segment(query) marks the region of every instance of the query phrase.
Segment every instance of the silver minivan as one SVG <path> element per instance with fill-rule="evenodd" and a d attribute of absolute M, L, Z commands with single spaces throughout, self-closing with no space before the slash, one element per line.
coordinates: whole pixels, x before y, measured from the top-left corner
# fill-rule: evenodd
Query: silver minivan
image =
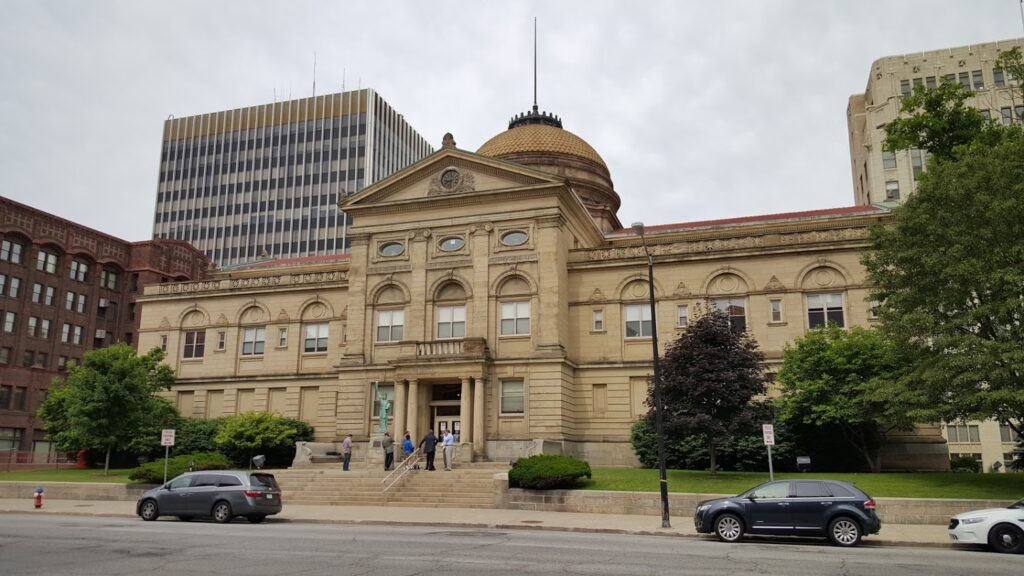
<path fill-rule="evenodd" d="M 161 516 L 175 516 L 184 521 L 199 517 L 210 516 L 218 523 L 226 523 L 238 516 L 243 516 L 253 523 L 260 523 L 269 515 L 278 514 L 282 509 L 281 490 L 272 474 L 255 471 L 212 470 L 208 471 L 187 472 L 158 487 L 145 492 L 138 500 L 136 512 L 143 520 L 152 521 Z"/>

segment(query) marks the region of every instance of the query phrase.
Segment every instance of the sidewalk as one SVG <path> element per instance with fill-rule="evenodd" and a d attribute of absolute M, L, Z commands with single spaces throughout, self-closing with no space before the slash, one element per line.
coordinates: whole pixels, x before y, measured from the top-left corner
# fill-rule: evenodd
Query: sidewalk
<path fill-rule="evenodd" d="M 672 528 L 662 529 L 660 517 L 650 516 L 488 509 L 288 505 L 286 501 L 283 512 L 267 521 L 280 521 L 349 524 L 406 525 L 509 529 L 533 529 L 710 538 L 696 533 L 690 515 L 681 515 L 672 517 Z M 45 500 L 43 510 L 34 510 L 31 498 L 19 499 L 0 499 L 0 513 L 33 513 L 125 517 L 135 517 L 135 502 L 83 500 Z M 864 541 L 866 545 L 888 545 L 950 547 L 946 527 L 939 525 L 883 525 L 880 534 L 867 537 Z"/>

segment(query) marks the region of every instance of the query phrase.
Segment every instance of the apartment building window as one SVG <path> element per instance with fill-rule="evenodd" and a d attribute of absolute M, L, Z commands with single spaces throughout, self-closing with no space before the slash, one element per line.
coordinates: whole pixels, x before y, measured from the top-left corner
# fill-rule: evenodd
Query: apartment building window
<path fill-rule="evenodd" d="M 746 330 L 746 298 L 717 298 L 712 300 L 712 307 L 717 310 L 724 311 L 728 316 L 731 329 L 736 332 L 741 332 Z"/>
<path fill-rule="evenodd" d="M 963 88 L 970 90 L 971 89 L 970 72 L 964 71 L 959 73 L 959 82 Z"/>
<path fill-rule="evenodd" d="M 937 87 L 936 80 L 936 76 L 926 76 L 925 79 L 925 84 L 926 88 L 930 89 L 934 89 Z"/>
<path fill-rule="evenodd" d="M 34 283 L 32 293 L 31 299 L 33 303 L 39 303 L 42 301 L 43 285 L 38 283 Z"/>
<path fill-rule="evenodd" d="M 826 293 L 824 294 L 815 294 L 807 296 L 808 327 L 812 329 L 830 324 L 834 324 L 839 327 L 844 327 L 843 297 L 841 293 Z"/>
<path fill-rule="evenodd" d="M 14 277 L 10 277 L 8 281 L 8 289 L 7 293 L 9 297 L 13 298 L 17 298 L 19 293 L 21 278 Z"/>
<path fill-rule="evenodd" d="M 16 313 L 14 312 L 8 311 L 4 313 L 4 319 L 3 330 L 5 333 L 12 334 L 14 333 L 16 325 Z"/>
<path fill-rule="evenodd" d="M 592 330 L 595 332 L 604 332 L 604 314 L 603 310 L 592 310 Z"/>
<path fill-rule="evenodd" d="M 65 307 L 68 310 L 74 310 L 75 293 L 69 291 L 66 296 Z"/>
<path fill-rule="evenodd" d="M 947 425 L 947 441 L 950 443 L 976 443 L 980 442 L 980 433 L 978 425 L 959 424 L 957 425 Z"/>
<path fill-rule="evenodd" d="M 39 319 L 38 324 L 37 334 L 36 335 L 40 338 L 48 338 L 51 324 L 51 321 L 48 319 Z"/>
<path fill-rule="evenodd" d="M 376 342 L 397 342 L 402 340 L 404 336 L 404 310 L 379 310 L 377 313 L 377 329 Z"/>
<path fill-rule="evenodd" d="M 502 414 L 524 414 L 524 386 L 522 380 L 502 380 L 501 385 L 501 402 L 500 410 Z"/>
<path fill-rule="evenodd" d="M 20 264 L 22 261 L 23 245 L 17 242 L 10 240 L 3 240 L 0 249 L 0 261 L 10 262 L 16 264 Z"/>
<path fill-rule="evenodd" d="M 70 341 L 71 329 L 71 325 L 67 323 L 62 324 L 61 341 L 63 343 L 69 343 Z"/>
<path fill-rule="evenodd" d="M 4 293 L 6 288 L 7 282 L 7 276 L 3 274 L 0 274 L 0 295 L 1 297 Z"/>
<path fill-rule="evenodd" d="M 308 353 L 327 352 L 328 346 L 329 324 L 325 322 L 321 323 L 307 324 L 305 327 L 304 348 L 304 352 Z"/>
<path fill-rule="evenodd" d="M 886 181 L 885 185 L 886 199 L 888 201 L 898 201 L 900 198 L 899 182 L 894 180 Z"/>
<path fill-rule="evenodd" d="M 23 367 L 32 367 L 35 362 L 35 351 L 26 350 L 23 354 Z"/>
<path fill-rule="evenodd" d="M 287 328 L 280 328 L 278 332 L 278 341 L 277 348 L 286 348 L 288 341 L 288 332 Z"/>
<path fill-rule="evenodd" d="M 86 282 L 89 265 L 77 259 L 71 262 L 69 278 L 82 282 Z"/>
<path fill-rule="evenodd" d="M 526 301 L 518 302 L 506 302 L 501 304 L 501 312 L 500 335 L 526 335 L 530 334 L 530 302 Z"/>
<path fill-rule="evenodd" d="M 37 257 L 36 269 L 47 273 L 54 274 L 56 273 L 57 261 L 58 258 L 56 254 L 43 250 L 39 250 Z"/>
<path fill-rule="evenodd" d="M 1024 122 L 1024 105 L 1017 105 L 1015 106 L 1016 122 Z"/>
<path fill-rule="evenodd" d="M 883 151 L 882 153 L 883 169 L 893 169 L 897 168 L 897 162 L 895 152 L 891 151 Z"/>
<path fill-rule="evenodd" d="M 438 306 L 437 337 L 440 339 L 457 338 L 461 338 L 465 337 L 466 325 L 466 309 L 465 305 L 457 305 L 453 306 Z"/>
<path fill-rule="evenodd" d="M 13 390 L 13 386 L 9 385 L 2 385 L 0 388 L 0 409 L 6 410 L 9 409 L 12 394 Z M 0 442 L 4 441 L 3 433 L 10 429 L 0 429 Z M 14 429 L 19 432 L 21 430 Z"/>
<path fill-rule="evenodd" d="M 773 323 L 781 323 L 783 320 L 782 299 L 773 299 L 769 301 L 770 307 L 770 321 Z"/>
<path fill-rule="evenodd" d="M 998 69 L 993 69 L 993 80 L 994 86 L 998 88 L 1002 88 L 1006 85 L 1005 81 L 1004 70 L 996 68 Z"/>
<path fill-rule="evenodd" d="M 687 327 L 689 323 L 689 314 L 688 305 L 678 305 L 677 308 L 676 327 L 680 328 Z"/>
<path fill-rule="evenodd" d="M 1010 426 L 1005 424 L 1001 424 L 1000 427 L 1001 442 L 1006 443 L 1014 443 L 1019 441 L 1020 437 Z"/>
<path fill-rule="evenodd" d="M 251 356 L 260 355 L 264 354 L 265 335 L 266 330 L 265 327 L 251 327 L 243 329 L 243 335 L 242 356 Z"/>
<path fill-rule="evenodd" d="M 35 337 L 37 332 L 38 317 L 30 316 L 28 319 L 28 335 L 31 337 Z"/>
<path fill-rule="evenodd" d="M 63 355 L 59 355 L 57 363 L 57 371 L 65 371 L 67 368 L 68 357 Z"/>
<path fill-rule="evenodd" d="M 631 304 L 624 306 L 625 332 L 625 338 L 650 338 L 653 332 L 651 318 L 651 311 L 649 305 L 643 304 Z"/>
<path fill-rule="evenodd" d="M 78 313 L 86 313 L 87 305 L 87 296 L 84 294 L 77 294 L 77 305 L 76 309 Z"/>
<path fill-rule="evenodd" d="M 41 367 L 45 369 L 48 368 L 48 359 L 49 355 L 45 352 L 38 352 L 36 359 L 36 365 Z"/>
<path fill-rule="evenodd" d="M 226 348 L 226 332 L 222 331 L 218 331 L 217 350 L 220 351 L 224 351 Z"/>
<path fill-rule="evenodd" d="M 190 359 L 203 358 L 205 349 L 205 331 L 188 331 L 184 333 L 184 343 L 183 358 Z"/>
<path fill-rule="evenodd" d="M 912 92 L 911 81 L 908 79 L 904 79 L 900 81 L 900 87 L 901 95 L 905 97 L 910 96 Z"/>
<path fill-rule="evenodd" d="M 101 270 L 100 286 L 112 290 L 116 290 L 117 282 L 117 273 L 111 271 L 105 270 Z"/>
<path fill-rule="evenodd" d="M 83 327 L 74 324 L 72 332 L 72 344 L 79 345 L 81 344 L 81 339 Z"/>
<path fill-rule="evenodd" d="M 913 149 L 909 152 L 911 153 L 911 161 L 914 179 L 918 179 L 920 175 L 924 171 L 925 161 L 925 151 L 918 149 Z"/>
<path fill-rule="evenodd" d="M 1011 107 L 1003 107 L 1000 109 L 1001 115 L 1001 121 L 1003 125 L 1008 125 L 1013 123 L 1013 111 Z"/>
<path fill-rule="evenodd" d="M 0 347 L 0 364 L 7 364 L 10 362 L 10 358 L 13 351 L 12 347 Z"/>
<path fill-rule="evenodd" d="M 980 90 L 984 88 L 984 86 L 982 70 L 973 70 L 972 73 L 972 85 L 975 90 Z"/>
<path fill-rule="evenodd" d="M 22 411 L 26 409 L 27 388 L 25 387 L 16 386 L 14 388 L 11 405 L 12 410 Z"/>
<path fill-rule="evenodd" d="M 48 306 L 53 306 L 55 298 L 55 288 L 50 286 L 46 286 L 44 296 L 44 304 Z"/>

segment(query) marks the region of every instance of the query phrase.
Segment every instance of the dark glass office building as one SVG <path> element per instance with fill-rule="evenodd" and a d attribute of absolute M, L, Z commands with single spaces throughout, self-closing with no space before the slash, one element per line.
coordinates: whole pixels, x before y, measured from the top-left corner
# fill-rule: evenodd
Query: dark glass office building
<path fill-rule="evenodd" d="M 340 200 L 434 152 L 430 144 L 372 89 L 352 91 L 169 120 L 165 121 L 154 224 L 154 238 L 188 240 L 220 267 L 263 259 L 335 254 L 347 251 L 349 218 L 337 208 Z"/>

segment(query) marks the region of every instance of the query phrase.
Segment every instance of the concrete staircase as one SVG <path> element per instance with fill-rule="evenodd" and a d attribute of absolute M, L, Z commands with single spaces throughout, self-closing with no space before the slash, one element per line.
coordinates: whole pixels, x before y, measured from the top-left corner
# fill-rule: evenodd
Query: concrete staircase
<path fill-rule="evenodd" d="M 350 471 L 342 471 L 338 464 L 316 464 L 306 467 L 272 471 L 283 491 L 285 504 L 371 506 L 492 508 L 494 499 L 493 474 L 509 470 L 506 463 L 477 462 L 458 466 L 451 471 L 438 470 L 431 472 L 420 470 L 410 471 L 385 494 L 381 482 L 387 474 L 381 467 L 352 463 Z"/>

